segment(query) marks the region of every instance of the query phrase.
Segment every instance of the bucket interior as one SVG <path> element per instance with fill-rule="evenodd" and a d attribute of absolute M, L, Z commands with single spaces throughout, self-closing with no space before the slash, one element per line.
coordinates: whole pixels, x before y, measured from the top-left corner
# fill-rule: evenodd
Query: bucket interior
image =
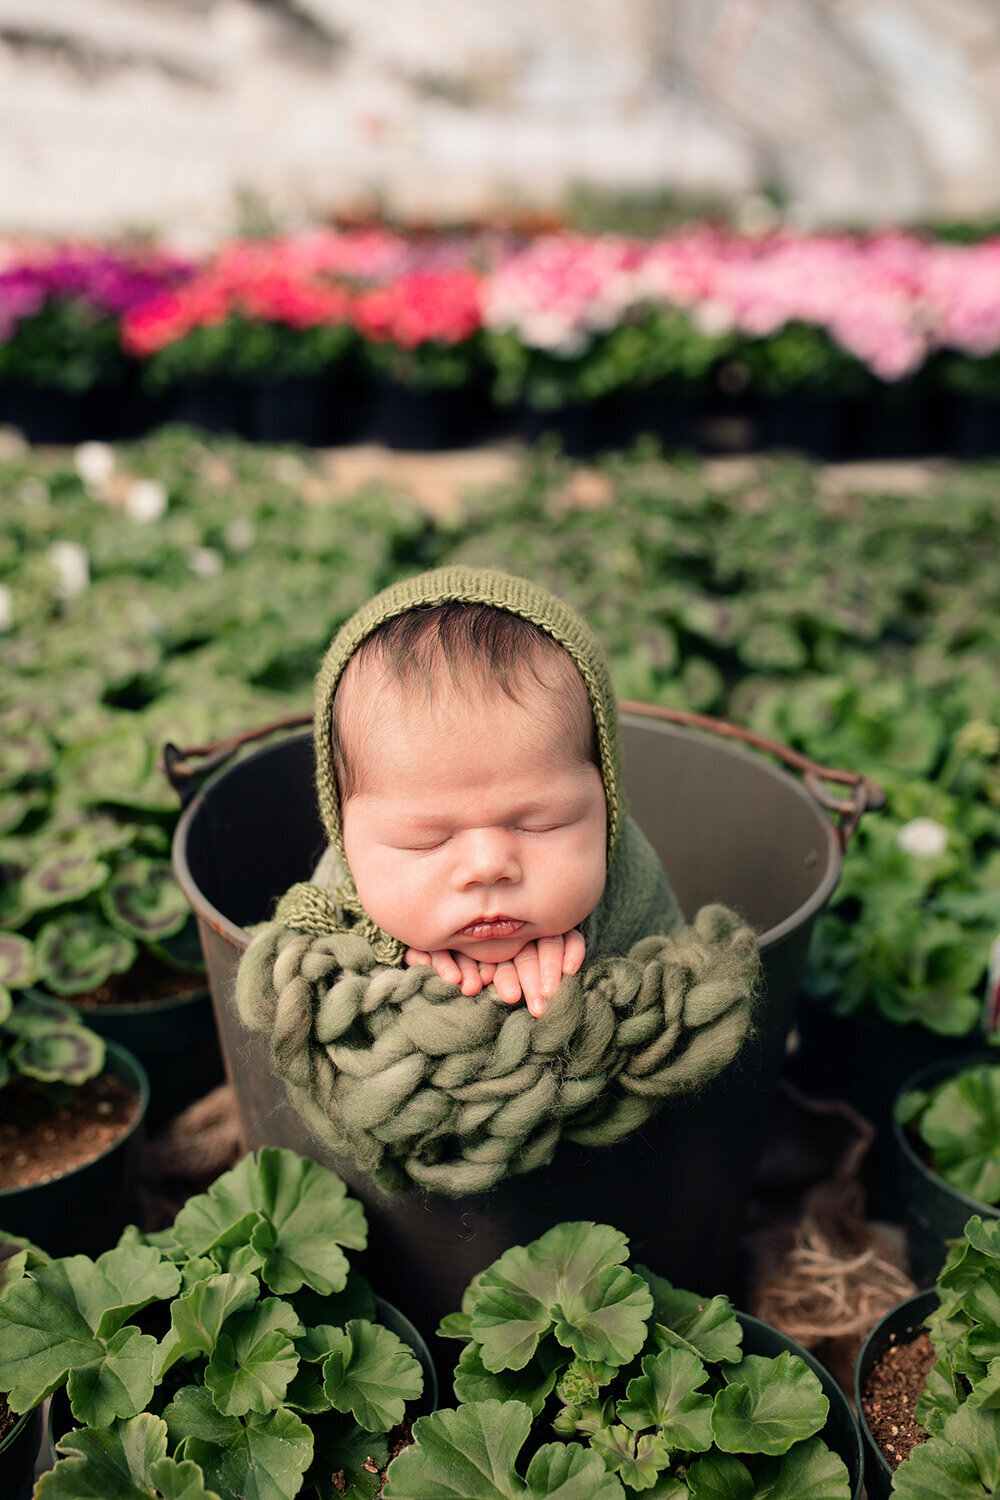
<path fill-rule="evenodd" d="M 839 847 L 829 818 L 797 780 L 762 757 L 725 741 L 661 721 L 623 714 L 622 723 L 626 788 L 630 811 L 656 849 L 688 918 L 707 902 L 720 901 L 739 911 L 758 933 L 765 949 L 813 918 L 831 894 L 840 869 Z M 277 742 L 218 774 L 188 811 L 178 832 L 181 855 L 179 874 L 193 907 L 220 933 L 241 948 L 247 943 L 242 929 L 269 918 L 276 899 L 293 883 L 307 878 L 323 850 L 324 838 L 315 803 L 311 738 L 308 734 Z"/>

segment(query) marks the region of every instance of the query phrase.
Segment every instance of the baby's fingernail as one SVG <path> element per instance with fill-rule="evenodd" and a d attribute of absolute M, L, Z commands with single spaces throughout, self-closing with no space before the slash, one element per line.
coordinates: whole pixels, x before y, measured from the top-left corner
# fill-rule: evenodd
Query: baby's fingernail
<path fill-rule="evenodd" d="M 530 1013 L 536 1017 L 541 1016 L 544 1010 L 546 1001 L 540 996 L 527 998 L 527 1007 Z"/>

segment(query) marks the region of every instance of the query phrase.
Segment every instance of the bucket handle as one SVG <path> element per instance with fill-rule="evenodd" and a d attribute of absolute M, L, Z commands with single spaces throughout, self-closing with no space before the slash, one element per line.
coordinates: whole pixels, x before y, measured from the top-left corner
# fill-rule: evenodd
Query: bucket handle
<path fill-rule="evenodd" d="M 846 850 L 865 812 L 881 810 L 886 804 L 886 792 L 876 782 L 858 772 L 827 766 L 790 747 L 725 720 L 689 711 L 627 700 L 618 700 L 621 711 L 642 717 L 651 718 L 701 730 L 744 743 L 774 756 L 789 769 L 800 774 L 807 790 L 822 807 L 836 816 L 835 828 L 842 852 Z M 826 785 L 827 781 L 852 788 L 848 796 L 839 798 Z"/>
<path fill-rule="evenodd" d="M 883 809 L 887 795 L 877 783 L 857 772 L 827 766 L 790 747 L 725 720 L 693 712 L 621 699 L 618 708 L 627 713 L 706 731 L 765 751 L 802 776 L 803 783 L 817 802 L 839 820 L 834 824 L 842 852 L 846 849 L 865 811 Z M 279 731 L 301 728 L 312 724 L 312 714 L 301 714 L 281 719 L 211 744 L 182 750 L 171 743 L 166 743 L 159 763 L 181 801 L 185 809 L 198 790 L 198 779 L 223 765 L 239 748 Z M 851 788 L 849 796 L 839 798 L 826 785 L 826 781 Z"/>

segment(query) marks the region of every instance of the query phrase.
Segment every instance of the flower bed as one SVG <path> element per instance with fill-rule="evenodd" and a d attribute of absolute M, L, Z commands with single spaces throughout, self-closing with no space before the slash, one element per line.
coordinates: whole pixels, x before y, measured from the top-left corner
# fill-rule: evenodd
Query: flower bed
<path fill-rule="evenodd" d="M 410 235 L 386 228 L 315 229 L 286 237 L 226 243 L 196 266 L 152 250 L 124 252 L 98 247 L 8 253 L 0 277 L 0 383 L 77 397 L 135 373 L 148 395 L 221 380 L 254 385 L 285 379 L 329 378 L 356 359 L 378 374 L 421 392 L 487 383 L 495 406 L 550 414 L 584 406 L 594 443 L 646 428 L 668 430 L 647 408 L 601 426 L 601 402 L 641 395 L 696 401 L 703 412 L 738 409 L 751 419 L 744 440 L 811 443 L 802 409 L 788 428 L 769 420 L 774 404 L 791 395 L 836 406 L 831 442 L 839 450 L 879 452 L 915 444 L 999 446 L 992 417 L 1000 406 L 1000 236 L 964 246 L 896 231 L 867 235 L 781 231 L 753 238 L 708 224 L 694 224 L 657 239 L 579 233 Z M 226 419 L 254 436 L 257 418 L 245 413 Z M 689 436 L 696 443 L 706 435 L 696 423 Z"/>

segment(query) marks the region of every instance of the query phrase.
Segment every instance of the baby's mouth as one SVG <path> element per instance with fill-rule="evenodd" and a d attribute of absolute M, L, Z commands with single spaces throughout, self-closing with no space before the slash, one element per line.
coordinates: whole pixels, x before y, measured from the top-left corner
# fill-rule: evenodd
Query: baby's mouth
<path fill-rule="evenodd" d="M 513 936 L 526 924 L 522 921 L 508 916 L 496 916 L 494 917 L 480 917 L 462 929 L 457 935 L 466 938 L 486 940 L 495 940 Z"/>

